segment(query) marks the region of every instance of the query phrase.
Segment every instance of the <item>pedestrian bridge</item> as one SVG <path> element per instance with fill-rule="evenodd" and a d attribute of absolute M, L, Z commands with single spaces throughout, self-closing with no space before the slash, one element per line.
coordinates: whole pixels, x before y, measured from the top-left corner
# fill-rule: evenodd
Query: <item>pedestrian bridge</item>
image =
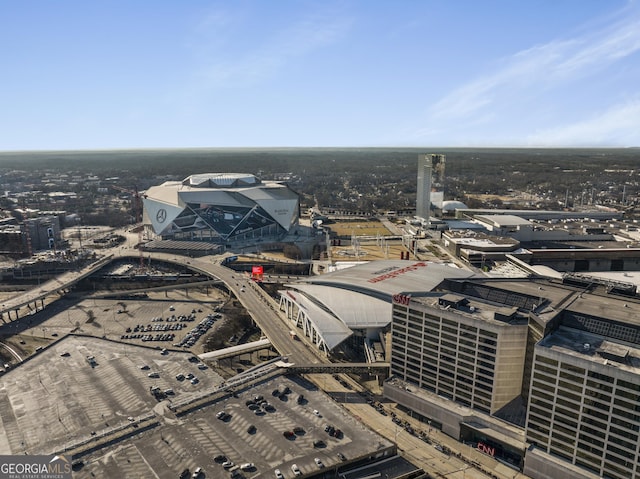
<path fill-rule="evenodd" d="M 201 360 L 219 360 L 257 351 L 268 348 L 272 345 L 269 339 L 264 338 L 259 340 L 243 344 L 205 353 L 198 355 Z"/>

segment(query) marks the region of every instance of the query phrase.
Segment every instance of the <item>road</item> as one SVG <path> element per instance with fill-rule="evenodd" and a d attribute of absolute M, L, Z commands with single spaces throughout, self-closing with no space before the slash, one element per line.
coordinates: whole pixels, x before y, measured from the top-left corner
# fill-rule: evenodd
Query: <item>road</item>
<path fill-rule="evenodd" d="M 146 252 L 145 256 L 152 260 L 160 260 L 185 266 L 185 264 L 192 269 L 217 278 L 223 281 L 239 300 L 278 352 L 282 355 L 287 356 L 292 363 L 309 363 L 330 362 L 305 341 L 293 341 L 289 334 L 291 327 L 279 312 L 277 303 L 249 278 L 215 262 L 213 256 L 186 260 L 173 254 Z M 76 282 L 94 272 L 112 259 L 127 257 L 135 260 L 139 257 L 137 251 L 119 248 L 104 251 L 106 257 L 79 271 L 66 273 L 41 285 L 37 290 L 28 291 L 5 301 L 0 309 L 4 312 L 15 311 L 26 305 L 41 302 L 46 306 L 46 297 L 52 295 L 59 297 L 57 293 L 68 289 Z M 22 322 L 14 322 L 14 326 Z"/>
<path fill-rule="evenodd" d="M 18 362 L 21 362 L 22 360 L 21 356 L 11 347 L 8 345 L 4 343 L 0 342 L 0 347 L 1 347 L 6 350 L 13 356 L 15 357 Z"/>
<path fill-rule="evenodd" d="M 242 274 L 205 259 L 190 261 L 190 267 L 204 272 L 208 275 L 217 277 L 226 283 L 228 288 L 232 291 L 271 343 L 281 355 L 288 357 L 290 363 L 298 364 L 329 362 L 327 358 L 322 358 L 321 353 L 304 341 L 292 339 L 289 333 L 291 326 L 278 310 L 278 304 L 270 297 L 253 281 Z"/>
<path fill-rule="evenodd" d="M 349 383 L 350 387 L 345 387 L 330 374 L 308 376 L 308 378 L 340 404 L 367 427 L 396 443 L 398 447 L 399 454 L 434 477 L 458 479 L 527 479 L 528 476 L 511 469 L 477 450 L 465 445 L 434 428 L 430 430 L 427 425 L 416 420 L 398 409 L 395 403 L 383 403 L 387 415 L 383 415 L 365 401 L 365 398 L 356 391 L 362 391 L 362 387 L 347 375 L 340 375 L 340 379 Z M 409 422 L 415 431 L 425 430 L 429 443 L 406 431 L 404 427 L 393 422 L 391 414 L 396 414 L 401 420 Z M 437 444 L 447 448 L 452 452 L 448 454 L 436 449 Z M 477 468 L 470 464 L 476 462 Z"/>
<path fill-rule="evenodd" d="M 215 257 L 205 257 L 197 259 L 177 257 L 171 254 L 155 253 L 145 254 L 153 260 L 161 260 L 187 267 L 222 280 L 243 305 L 267 338 L 282 356 L 288 356 L 290 363 L 307 364 L 330 363 L 314 346 L 308 344 L 305 340 L 292 340 L 289 334 L 291 325 L 278 310 L 278 304 L 256 284 L 243 273 L 238 273 L 217 263 Z M 491 477 L 454 455 L 446 455 L 436 449 L 392 422 L 390 416 L 383 416 L 363 401 L 347 401 L 349 390 L 344 388 L 329 375 L 319 375 L 315 378 L 324 376 L 329 377 L 321 382 L 316 379 L 315 383 L 325 391 L 343 391 L 344 407 L 370 428 L 397 443 L 403 456 L 428 472 L 455 479 L 485 479 Z M 524 476 L 499 464 L 489 461 L 476 451 L 464 451 L 465 446 L 434 429 L 430 438 L 434 443 L 449 444 L 451 449 L 459 451 L 470 460 L 479 459 L 483 466 L 487 466 L 494 475 L 500 479 L 523 478 Z M 115 256 L 137 258 L 137 252 L 120 250 Z M 71 278 L 75 279 L 84 272 L 73 274 Z M 64 285 L 57 281 L 58 288 Z M 21 301 L 15 297 L 13 301 Z"/>

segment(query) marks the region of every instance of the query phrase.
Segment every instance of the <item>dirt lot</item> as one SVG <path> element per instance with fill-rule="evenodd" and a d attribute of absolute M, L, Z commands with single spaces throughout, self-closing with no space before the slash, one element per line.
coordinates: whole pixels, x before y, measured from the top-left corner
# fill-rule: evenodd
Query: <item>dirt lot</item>
<path fill-rule="evenodd" d="M 389 241 L 379 245 L 371 242 L 367 242 L 359 241 L 357 247 L 351 245 L 343 246 L 332 246 L 332 260 L 337 261 L 367 261 L 387 259 L 401 259 L 401 253 L 404 253 L 408 250 L 402 245 L 400 241 Z"/>
<path fill-rule="evenodd" d="M 353 221 L 339 221 L 327 225 L 337 236 L 348 237 L 354 235 L 363 236 L 361 235 L 374 236 L 378 235 L 383 236 L 389 236 L 393 234 L 379 221 L 369 220 L 370 221 L 363 220 L 355 220 Z"/>

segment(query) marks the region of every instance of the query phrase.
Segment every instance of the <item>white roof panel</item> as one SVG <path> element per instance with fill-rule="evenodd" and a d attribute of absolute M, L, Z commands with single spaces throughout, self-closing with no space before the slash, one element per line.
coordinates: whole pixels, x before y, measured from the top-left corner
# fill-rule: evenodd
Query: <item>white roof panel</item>
<path fill-rule="evenodd" d="M 289 291 L 279 291 L 279 294 L 286 295 L 296 302 L 299 308 L 305 311 L 309 319 L 315 326 L 326 345 L 329 350 L 334 348 L 353 334 L 350 328 L 337 318 L 321 308 L 304 295 L 296 291 Z"/>
<path fill-rule="evenodd" d="M 512 226 L 523 226 L 533 224 L 529 221 L 519 216 L 506 214 L 504 215 L 477 215 L 476 218 L 487 223 L 491 223 L 495 226 L 501 227 Z"/>
<path fill-rule="evenodd" d="M 346 269 L 302 280 L 305 283 L 330 286 L 359 292 L 391 301 L 390 295 L 401 293 L 421 292 L 430 291 L 447 278 L 463 278 L 473 276 L 473 272 L 445 264 L 422 261 L 392 260 L 382 260 L 363 264 Z"/>
<path fill-rule="evenodd" d="M 293 285 L 287 285 L 322 303 L 327 308 L 347 326 L 352 329 L 378 328 L 387 326 L 391 320 L 392 305 L 390 301 L 386 301 L 372 297 L 368 295 L 331 287 L 298 283 Z"/>

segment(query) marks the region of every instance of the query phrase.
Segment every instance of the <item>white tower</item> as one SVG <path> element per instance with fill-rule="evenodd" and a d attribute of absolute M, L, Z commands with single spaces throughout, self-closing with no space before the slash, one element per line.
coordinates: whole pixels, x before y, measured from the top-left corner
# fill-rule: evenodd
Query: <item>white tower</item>
<path fill-rule="evenodd" d="M 429 221 L 430 213 L 430 202 L 432 165 L 431 154 L 420 154 L 418 160 L 417 187 L 416 217 Z"/>
<path fill-rule="evenodd" d="M 444 154 L 420 154 L 418 160 L 417 193 L 416 216 L 424 220 L 428 225 L 430 218 L 432 181 L 433 174 L 435 173 L 437 184 L 442 188 L 446 158 Z"/>

